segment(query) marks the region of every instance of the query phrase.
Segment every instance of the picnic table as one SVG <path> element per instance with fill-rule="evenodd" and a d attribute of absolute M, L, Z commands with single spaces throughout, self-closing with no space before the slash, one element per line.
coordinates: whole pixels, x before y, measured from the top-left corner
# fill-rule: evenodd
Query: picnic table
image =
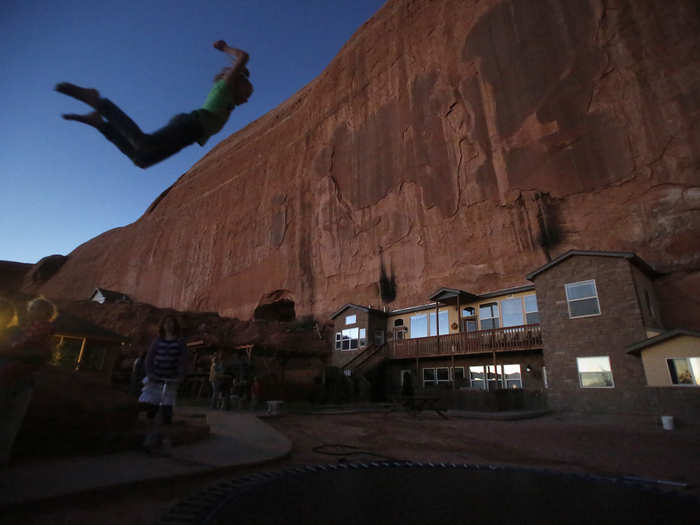
<path fill-rule="evenodd" d="M 385 414 L 386 415 L 392 412 L 403 409 L 415 416 L 420 412 L 427 410 L 434 410 L 438 415 L 444 419 L 448 419 L 448 417 L 438 405 L 441 400 L 440 396 L 428 394 L 415 394 L 417 395 L 403 396 L 398 396 L 393 399 L 394 403 Z"/>

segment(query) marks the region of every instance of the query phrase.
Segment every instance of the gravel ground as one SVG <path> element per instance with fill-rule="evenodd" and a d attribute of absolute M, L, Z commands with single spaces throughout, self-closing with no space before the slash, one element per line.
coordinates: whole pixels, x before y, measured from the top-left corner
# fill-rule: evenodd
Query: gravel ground
<path fill-rule="evenodd" d="M 594 416 L 554 415 L 529 420 L 511 421 L 474 420 L 455 418 L 443 420 L 436 415 L 425 412 L 416 417 L 401 413 L 384 414 L 374 413 L 336 415 L 287 415 L 265 420 L 293 441 L 293 451 L 288 459 L 262 467 L 168 483 L 158 487 L 126 488 L 87 498 L 72 498 L 63 502 L 4 514 L 0 519 L 0 523 L 103 524 L 107 525 L 127 522 L 133 525 L 152 523 L 180 499 L 209 485 L 235 476 L 268 470 L 276 470 L 294 465 L 328 463 L 339 461 L 369 461 L 384 457 L 395 459 L 430 462 L 476 463 L 527 466 L 571 472 L 605 475 L 626 475 L 686 483 L 691 486 L 685 490 L 700 498 L 700 432 L 698 427 L 684 427 L 668 433 L 648 419 Z M 343 445 L 356 448 L 334 447 L 328 445 Z"/>

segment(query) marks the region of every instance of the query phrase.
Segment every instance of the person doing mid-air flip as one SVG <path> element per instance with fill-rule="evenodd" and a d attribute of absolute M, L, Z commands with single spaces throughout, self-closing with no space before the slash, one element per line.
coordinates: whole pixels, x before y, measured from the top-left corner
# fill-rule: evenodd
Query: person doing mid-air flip
<path fill-rule="evenodd" d="M 189 113 L 178 114 L 164 127 L 151 134 L 145 134 L 130 118 L 108 99 L 102 98 L 96 89 L 84 88 L 65 82 L 56 85 L 55 90 L 84 102 L 96 110 L 86 115 L 64 114 L 62 118 L 84 123 L 94 127 L 116 146 L 140 168 L 147 168 L 169 157 L 184 148 L 196 142 L 203 146 L 209 137 L 220 131 L 227 121 L 234 107 L 246 103 L 253 91 L 253 87 L 248 79 L 249 73 L 246 65 L 250 56 L 244 51 L 230 47 L 221 39 L 213 44 L 215 48 L 235 58 L 233 65 L 225 68 L 214 77 L 214 84 L 202 107 Z"/>

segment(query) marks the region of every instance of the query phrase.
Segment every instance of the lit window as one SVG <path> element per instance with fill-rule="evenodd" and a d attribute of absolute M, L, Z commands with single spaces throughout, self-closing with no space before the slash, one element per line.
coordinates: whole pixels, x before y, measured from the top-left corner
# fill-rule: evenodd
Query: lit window
<path fill-rule="evenodd" d="M 520 365 L 516 364 L 510 365 L 503 365 L 501 372 L 502 374 L 505 373 L 506 388 L 511 389 L 518 389 L 522 388 L 522 379 L 521 374 Z"/>
<path fill-rule="evenodd" d="M 499 312 L 497 303 L 493 303 L 489 304 L 481 305 L 479 311 L 479 315 L 481 322 L 481 330 L 491 329 L 499 328 Z"/>
<path fill-rule="evenodd" d="M 354 350 L 358 348 L 359 336 L 359 328 L 351 328 L 349 329 L 344 329 L 342 332 L 342 350 Z"/>
<path fill-rule="evenodd" d="M 438 319 L 439 323 L 436 323 L 436 319 L 435 312 L 430 312 L 430 336 L 437 336 L 436 325 L 439 324 L 439 335 L 449 335 L 449 316 L 447 311 L 440 311 Z"/>
<path fill-rule="evenodd" d="M 580 282 L 567 284 L 565 286 L 570 318 L 582 317 L 600 314 L 600 310 L 596 286 L 594 280 Z"/>
<path fill-rule="evenodd" d="M 528 295 L 524 297 L 526 324 L 539 324 L 540 320 L 539 315 L 536 294 L 532 295 Z"/>
<path fill-rule="evenodd" d="M 410 338 L 428 337 L 428 328 L 427 324 L 428 320 L 428 316 L 425 314 L 421 314 L 410 317 Z"/>
<path fill-rule="evenodd" d="M 484 368 L 483 366 L 469 366 L 470 381 L 470 385 L 472 389 L 482 390 L 486 390 L 487 388 L 485 379 Z"/>
<path fill-rule="evenodd" d="M 360 330 L 359 328 L 359 347 L 363 347 L 367 346 L 366 330 L 365 328 L 361 328 Z"/>
<path fill-rule="evenodd" d="M 583 388 L 613 388 L 614 386 L 610 361 L 608 356 L 599 356 L 595 357 L 581 357 L 577 358 L 577 363 L 580 385 Z"/>
<path fill-rule="evenodd" d="M 692 357 L 690 358 L 675 358 L 667 359 L 667 363 L 673 385 L 700 386 L 700 357 Z"/>
<path fill-rule="evenodd" d="M 347 325 L 351 325 L 356 323 L 357 322 L 355 314 L 344 317 L 346 318 L 345 319 L 345 324 Z"/>
<path fill-rule="evenodd" d="M 522 300 L 521 297 L 504 300 L 501 303 L 503 319 L 503 327 L 515 326 L 519 326 L 523 324 L 523 313 Z"/>

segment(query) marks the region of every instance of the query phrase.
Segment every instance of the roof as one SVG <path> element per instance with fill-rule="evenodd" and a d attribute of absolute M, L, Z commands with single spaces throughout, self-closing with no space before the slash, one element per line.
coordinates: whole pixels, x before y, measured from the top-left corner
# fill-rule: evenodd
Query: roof
<path fill-rule="evenodd" d="M 111 302 L 123 301 L 127 301 L 131 302 L 131 298 L 127 295 L 123 293 L 116 291 L 109 290 L 102 288 L 97 287 L 93 292 L 90 298 L 92 299 L 98 291 L 102 294 L 106 301 Z"/>
<path fill-rule="evenodd" d="M 589 256 L 612 257 L 624 258 L 628 260 L 652 278 L 660 275 L 655 270 L 644 261 L 632 252 L 597 251 L 579 250 L 570 250 L 560 255 L 551 261 L 526 275 L 526 278 L 531 281 L 536 277 L 554 266 L 573 256 Z"/>
<path fill-rule="evenodd" d="M 700 338 L 700 332 L 683 329 L 675 329 L 661 333 L 656 336 L 634 344 L 627 346 L 627 353 L 634 354 L 638 354 L 645 349 L 676 337 L 681 336 L 687 336 Z"/>
<path fill-rule="evenodd" d="M 92 323 L 86 320 L 65 312 L 60 312 L 58 317 L 54 322 L 54 327 L 55 335 L 62 336 L 70 336 L 112 342 L 126 342 L 128 338 Z"/>
<path fill-rule="evenodd" d="M 536 290 L 534 284 L 526 285 L 499 290 L 478 295 L 477 298 L 480 299 L 488 299 L 504 295 Z"/>
<path fill-rule="evenodd" d="M 381 310 L 375 309 L 368 307 L 351 303 L 347 303 L 341 307 L 334 313 L 330 317 L 330 319 L 334 319 L 340 315 L 343 312 L 349 308 L 357 309 L 363 311 L 381 315 L 386 317 L 387 313 Z"/>
<path fill-rule="evenodd" d="M 432 301 L 438 301 L 458 297 L 467 299 L 469 301 L 477 300 L 479 297 L 469 292 L 467 292 L 462 290 L 443 287 L 438 290 L 428 297 Z"/>

